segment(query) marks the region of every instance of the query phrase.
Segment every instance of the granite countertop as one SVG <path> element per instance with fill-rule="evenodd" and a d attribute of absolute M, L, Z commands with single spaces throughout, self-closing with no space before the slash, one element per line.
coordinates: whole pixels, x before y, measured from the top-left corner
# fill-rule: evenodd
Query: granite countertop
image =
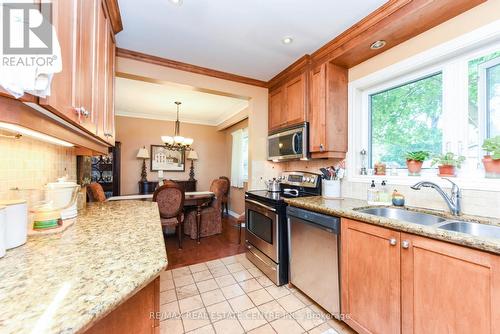
<path fill-rule="evenodd" d="M 321 213 L 349 218 L 384 227 L 437 239 L 494 253 L 500 254 L 500 239 L 474 236 L 462 233 L 444 230 L 433 226 L 426 226 L 394 219 L 376 216 L 356 211 L 355 209 L 370 207 L 366 201 L 362 200 L 346 198 L 342 199 L 326 199 L 320 196 L 306 197 L 285 200 L 289 205 Z M 459 219 L 468 221 L 500 226 L 500 219 L 466 215 L 462 215 Z M 424 209 L 407 207 L 404 209 L 426 213 L 435 214 L 451 220 L 456 220 L 456 218 L 446 212 Z"/>
<path fill-rule="evenodd" d="M 7 251 L 6 257 L 0 259 L 0 333 L 71 333 L 85 330 L 149 283 L 168 265 L 158 210 L 156 203 L 144 201 L 118 201 L 89 204 L 86 209 L 80 212 L 76 222 L 63 233 L 29 238 L 26 244 L 15 249 Z"/>

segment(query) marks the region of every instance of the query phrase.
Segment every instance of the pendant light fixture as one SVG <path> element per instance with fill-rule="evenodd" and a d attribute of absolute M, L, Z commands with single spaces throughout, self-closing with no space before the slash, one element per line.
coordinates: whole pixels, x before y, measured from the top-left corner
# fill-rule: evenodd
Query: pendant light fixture
<path fill-rule="evenodd" d="M 195 141 L 191 138 L 186 138 L 180 135 L 179 107 L 181 104 L 181 102 L 177 101 L 175 103 L 177 107 L 177 116 L 175 124 L 174 132 L 174 136 L 161 136 L 162 141 L 168 150 L 179 151 L 190 151 L 192 143 Z"/>

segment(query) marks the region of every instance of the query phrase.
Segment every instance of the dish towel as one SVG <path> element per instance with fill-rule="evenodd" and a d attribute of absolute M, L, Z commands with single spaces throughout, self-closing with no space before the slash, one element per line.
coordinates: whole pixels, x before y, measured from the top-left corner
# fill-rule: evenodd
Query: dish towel
<path fill-rule="evenodd" d="M 56 31 L 51 23 L 47 23 L 52 33 L 52 48 L 51 53 L 45 54 L 23 54 L 19 51 L 20 54 L 4 54 L 4 48 L 1 49 L 2 55 L 2 60 L 0 63 L 0 85 L 11 94 L 18 99 L 26 93 L 41 97 L 45 97 L 50 95 L 50 88 L 53 75 L 62 71 L 62 64 L 61 51 Z M 32 27 L 37 25 L 47 19 L 40 11 L 34 10 L 30 10 L 28 15 L 29 23 L 24 20 L 24 14 L 23 10 L 11 10 L 16 8 L 9 9 L 11 30 L 10 39 L 10 44 L 18 46 L 21 45 L 32 47 L 41 48 L 46 47 L 43 41 L 35 34 L 29 30 L 29 42 L 24 40 L 22 27 L 28 24 Z M 2 12 L 8 9 L 9 5 L 1 2 Z M 2 46 L 9 41 L 2 41 Z"/>

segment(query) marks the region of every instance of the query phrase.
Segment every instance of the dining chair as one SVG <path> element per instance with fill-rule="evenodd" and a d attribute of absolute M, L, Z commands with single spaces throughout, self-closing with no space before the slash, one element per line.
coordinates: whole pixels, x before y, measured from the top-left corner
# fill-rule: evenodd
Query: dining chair
<path fill-rule="evenodd" d="M 219 179 L 221 179 L 226 180 L 227 184 L 226 186 L 224 195 L 222 197 L 222 215 L 224 212 L 224 207 L 226 211 L 226 214 L 229 214 L 228 209 L 229 195 L 231 186 L 229 177 L 224 176 L 220 176 Z"/>
<path fill-rule="evenodd" d="M 178 241 L 178 245 L 179 249 L 182 249 L 182 229 L 184 217 L 183 211 L 185 196 L 183 189 L 177 184 L 171 181 L 166 181 L 163 185 L 156 189 L 153 195 L 153 202 L 157 202 L 159 210 L 162 227 L 175 227 L 177 229 Z"/>
<path fill-rule="evenodd" d="M 102 187 L 99 183 L 94 182 L 87 185 L 86 190 L 89 201 L 90 202 L 104 202 L 106 201 L 106 197 L 104 191 Z"/>
<path fill-rule="evenodd" d="M 200 236 L 204 237 L 222 233 L 222 215 L 221 211 L 222 201 L 222 197 L 224 193 L 227 182 L 222 179 L 217 179 L 212 181 L 210 189 L 215 195 L 214 199 L 205 207 L 201 211 L 201 227 Z M 187 213 L 184 223 L 184 233 L 190 236 L 191 239 L 197 239 L 197 220 L 196 222 L 197 213 L 195 209 Z"/>

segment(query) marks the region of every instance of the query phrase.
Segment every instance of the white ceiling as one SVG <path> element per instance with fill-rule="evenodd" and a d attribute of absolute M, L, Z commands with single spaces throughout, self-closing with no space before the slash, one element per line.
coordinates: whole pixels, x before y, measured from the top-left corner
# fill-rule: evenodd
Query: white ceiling
<path fill-rule="evenodd" d="M 182 122 L 211 125 L 217 125 L 246 108 L 249 105 L 247 100 L 233 97 L 223 96 L 196 90 L 191 87 L 174 84 L 165 83 L 159 84 L 117 77 L 116 79 L 115 104 L 116 115 L 121 116 L 137 117 L 161 120 L 176 120 L 176 108 L 175 101 L 181 101 L 179 118 Z"/>
<path fill-rule="evenodd" d="M 267 81 L 303 55 L 311 53 L 383 4 L 385 0 L 317 0 L 313 1 L 301 0 L 185 0 L 182 6 L 177 6 L 166 0 L 119 0 L 124 29 L 117 37 L 117 43 L 119 47 L 196 65 Z M 284 36 L 292 36 L 295 42 L 285 46 L 281 41 Z"/>

